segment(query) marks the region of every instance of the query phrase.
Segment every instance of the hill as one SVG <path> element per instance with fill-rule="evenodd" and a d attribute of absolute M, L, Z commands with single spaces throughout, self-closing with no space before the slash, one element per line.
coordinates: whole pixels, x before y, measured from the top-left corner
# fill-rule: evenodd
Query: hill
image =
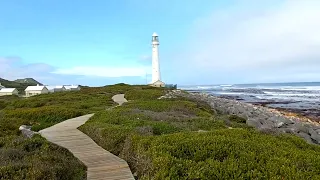
<path fill-rule="evenodd" d="M 26 84 L 24 83 L 36 85 L 38 84 L 41 85 L 43 84 L 39 82 L 32 78 L 26 78 L 22 79 L 18 79 L 13 82 L 22 83 L 23 83 Z"/>
<path fill-rule="evenodd" d="M 23 83 L 19 82 L 22 80 L 23 81 L 23 79 L 12 81 L 11 81 L 4 79 L 0 78 L 0 81 L 1 85 L 5 86 L 7 88 L 16 88 L 19 92 L 19 94 L 23 94 L 25 89 L 29 86 L 33 86 L 38 84 L 42 84 L 37 81 L 31 78 L 26 78 L 27 81 L 26 82 L 21 82 Z"/>
<path fill-rule="evenodd" d="M 40 137 L 29 139 L 23 138 L 18 130 L 21 124 L 31 125 L 33 130 L 37 131 L 63 121 L 67 119 L 90 113 L 95 113 L 91 119 L 79 128 L 83 132 L 89 136 L 100 146 L 127 161 L 133 173 L 140 179 L 293 179 L 320 179 L 320 147 L 306 143 L 302 138 L 289 134 L 274 134 L 270 132 L 260 132 L 246 125 L 246 119 L 233 115 L 229 115 L 214 109 L 205 102 L 183 97 L 157 99 L 168 93 L 169 89 L 155 88 L 147 86 L 131 86 L 124 84 L 118 84 L 104 87 L 83 88 L 79 91 L 60 92 L 35 96 L 25 99 L 20 99 L 16 97 L 0 97 L 0 157 L 2 164 L 0 171 L 0 177 L 6 177 L 3 179 L 81 179 L 85 173 L 85 168 L 66 150 L 53 145 Z M 125 98 L 129 101 L 121 106 L 110 108 L 115 105 L 111 99 L 112 96 L 120 93 L 125 94 Z"/>

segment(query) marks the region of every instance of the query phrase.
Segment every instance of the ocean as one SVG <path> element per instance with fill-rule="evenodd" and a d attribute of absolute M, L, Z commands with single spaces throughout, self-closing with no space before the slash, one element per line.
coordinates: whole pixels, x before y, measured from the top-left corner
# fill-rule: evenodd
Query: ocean
<path fill-rule="evenodd" d="M 255 104 L 262 104 L 268 107 L 276 108 L 291 109 L 307 109 L 320 110 L 320 82 L 300 82 L 296 83 L 272 83 L 250 84 L 210 85 L 180 86 L 177 88 L 192 92 L 203 92 L 222 97 Z"/>

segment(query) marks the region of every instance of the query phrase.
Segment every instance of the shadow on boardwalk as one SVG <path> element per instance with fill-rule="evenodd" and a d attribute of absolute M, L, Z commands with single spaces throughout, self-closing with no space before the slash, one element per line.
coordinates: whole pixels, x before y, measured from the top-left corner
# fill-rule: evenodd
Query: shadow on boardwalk
<path fill-rule="evenodd" d="M 85 134 L 78 130 L 77 128 L 85 123 L 94 114 L 90 114 L 70 119 L 62 122 L 53 126 L 40 131 L 40 134 L 44 137 L 49 141 L 65 148 L 69 150 L 70 152 L 87 166 L 87 179 L 91 180 L 96 179 L 111 180 L 134 179 L 127 162 L 112 154 L 96 144 L 92 139 Z M 112 99 L 120 105 L 125 102 L 127 102 L 123 94 L 119 94 L 112 97 Z"/>

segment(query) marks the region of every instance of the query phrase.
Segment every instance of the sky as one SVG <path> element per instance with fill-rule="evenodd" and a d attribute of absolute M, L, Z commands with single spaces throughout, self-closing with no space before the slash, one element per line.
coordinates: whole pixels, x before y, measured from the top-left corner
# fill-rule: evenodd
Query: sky
<path fill-rule="evenodd" d="M 48 85 L 71 84 L 78 84 L 92 86 L 100 86 L 117 83 L 144 84 L 151 82 L 151 37 L 154 31 L 159 35 L 160 47 L 159 45 L 161 78 L 166 83 L 185 85 L 233 84 L 250 83 L 285 82 L 320 81 L 320 0 L 226 0 L 222 1 L 202 0 L 121 0 L 114 1 L 96 0 L 79 0 L 74 2 L 62 0 L 0 0 L 0 77 L 11 80 L 30 77 Z"/>

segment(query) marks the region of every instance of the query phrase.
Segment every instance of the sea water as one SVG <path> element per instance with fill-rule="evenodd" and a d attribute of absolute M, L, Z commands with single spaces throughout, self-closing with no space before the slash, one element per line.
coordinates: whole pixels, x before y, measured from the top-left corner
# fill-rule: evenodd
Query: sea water
<path fill-rule="evenodd" d="M 271 83 L 249 84 L 233 84 L 211 85 L 202 85 L 184 86 L 180 86 L 177 88 L 193 92 L 203 92 L 211 94 L 217 96 L 227 97 L 232 97 L 241 101 L 252 103 L 259 102 L 269 102 L 268 106 L 273 107 L 286 108 L 290 108 L 297 109 L 295 108 L 308 109 L 320 109 L 320 82 L 300 82 L 296 83 Z"/>

